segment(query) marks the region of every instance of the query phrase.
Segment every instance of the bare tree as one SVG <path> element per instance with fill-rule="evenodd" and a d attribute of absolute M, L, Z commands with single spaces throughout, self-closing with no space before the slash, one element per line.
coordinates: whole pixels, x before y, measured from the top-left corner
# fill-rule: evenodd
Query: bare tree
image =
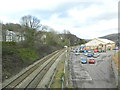
<path fill-rule="evenodd" d="M 22 25 L 29 27 L 33 29 L 36 29 L 40 27 L 41 25 L 40 24 L 40 20 L 34 16 L 28 15 L 22 17 L 20 22 L 21 22 Z"/>

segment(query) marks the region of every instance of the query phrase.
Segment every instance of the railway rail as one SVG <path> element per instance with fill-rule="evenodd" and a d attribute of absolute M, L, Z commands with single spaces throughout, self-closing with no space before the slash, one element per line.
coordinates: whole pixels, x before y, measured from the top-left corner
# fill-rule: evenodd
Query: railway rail
<path fill-rule="evenodd" d="M 61 55 L 64 50 L 59 50 L 61 51 L 57 51 L 53 53 L 42 59 L 36 63 L 32 66 L 17 77 L 15 79 L 4 85 L 3 86 L 2 88 L 3 90 L 7 88 L 14 88 L 12 89 L 17 88 L 24 88 L 24 90 L 27 90 L 29 88 L 36 88 L 37 86 L 40 82 L 49 69 L 60 55 Z"/>

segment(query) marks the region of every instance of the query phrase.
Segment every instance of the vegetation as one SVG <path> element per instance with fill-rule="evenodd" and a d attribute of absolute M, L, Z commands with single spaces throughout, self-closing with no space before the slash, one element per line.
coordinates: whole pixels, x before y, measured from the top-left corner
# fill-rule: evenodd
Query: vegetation
<path fill-rule="evenodd" d="M 8 78 L 16 74 L 21 70 L 31 64 L 43 57 L 54 51 L 62 48 L 66 45 L 69 46 L 76 45 L 84 43 L 84 40 L 78 38 L 74 35 L 72 35 L 67 29 L 67 32 L 64 30 L 63 34 L 60 34 L 50 27 L 45 25 L 40 24 L 40 20 L 34 16 L 28 15 L 21 17 L 20 22 L 22 24 L 18 24 L 10 23 L 2 24 L 2 39 L 3 37 L 2 46 L 2 56 L 3 74 L 3 81 L 7 78 Z"/>
<path fill-rule="evenodd" d="M 64 55 L 62 59 L 59 63 L 59 66 L 58 64 L 56 71 L 57 69 L 57 71 L 53 80 L 53 82 L 51 86 L 51 88 L 62 88 L 62 77 L 64 77 L 64 67 L 65 55 Z"/>
<path fill-rule="evenodd" d="M 117 68 L 118 68 L 118 75 L 120 78 L 120 52 L 116 53 L 113 57 L 113 59 Z M 118 88 L 120 89 L 120 84 L 118 84 Z M 119 82 L 118 81 L 118 83 L 119 83 Z"/>
<path fill-rule="evenodd" d="M 116 53 L 113 57 L 113 59 L 117 68 L 118 68 L 119 65 L 120 67 L 120 62 L 118 61 L 120 57 L 120 52 Z"/>
<path fill-rule="evenodd" d="M 30 61 L 34 61 L 34 60 L 39 58 L 39 57 L 36 51 L 32 50 L 28 48 L 20 48 L 22 49 L 18 49 L 18 53 L 24 62 L 25 61 L 30 62 Z"/>
<path fill-rule="evenodd" d="M 114 41 L 118 47 L 120 44 L 119 37 L 120 39 L 120 33 L 114 33 L 116 34 L 111 34 L 101 37 L 102 38 L 108 39 Z"/>
<path fill-rule="evenodd" d="M 65 89 L 66 87 L 69 88 L 73 88 L 75 87 L 71 86 L 69 77 L 70 73 L 69 68 L 68 70 L 68 66 L 65 66 L 65 60 L 67 63 L 67 61 L 69 57 L 69 53 L 71 52 L 67 52 L 67 57 L 65 53 L 58 65 L 56 70 L 57 72 L 55 74 L 52 85 L 51 84 L 51 88 L 62 88 L 62 80 L 63 82 L 62 77 L 64 77 L 64 82 L 63 83 Z M 64 71 L 64 67 L 65 69 L 65 74 Z"/>

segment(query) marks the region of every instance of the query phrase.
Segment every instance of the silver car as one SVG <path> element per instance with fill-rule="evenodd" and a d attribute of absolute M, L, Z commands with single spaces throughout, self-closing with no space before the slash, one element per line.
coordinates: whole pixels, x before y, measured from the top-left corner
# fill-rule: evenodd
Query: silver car
<path fill-rule="evenodd" d="M 95 58 L 99 57 L 100 54 L 98 53 L 94 53 L 93 57 Z"/>

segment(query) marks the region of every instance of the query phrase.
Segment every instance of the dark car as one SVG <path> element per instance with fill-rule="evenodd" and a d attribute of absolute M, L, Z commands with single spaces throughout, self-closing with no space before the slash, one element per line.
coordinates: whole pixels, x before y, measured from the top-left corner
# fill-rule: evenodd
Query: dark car
<path fill-rule="evenodd" d="M 83 50 L 79 50 L 80 53 L 83 53 L 85 51 Z"/>
<path fill-rule="evenodd" d="M 88 53 L 87 57 L 93 57 L 94 54 L 92 53 Z"/>

